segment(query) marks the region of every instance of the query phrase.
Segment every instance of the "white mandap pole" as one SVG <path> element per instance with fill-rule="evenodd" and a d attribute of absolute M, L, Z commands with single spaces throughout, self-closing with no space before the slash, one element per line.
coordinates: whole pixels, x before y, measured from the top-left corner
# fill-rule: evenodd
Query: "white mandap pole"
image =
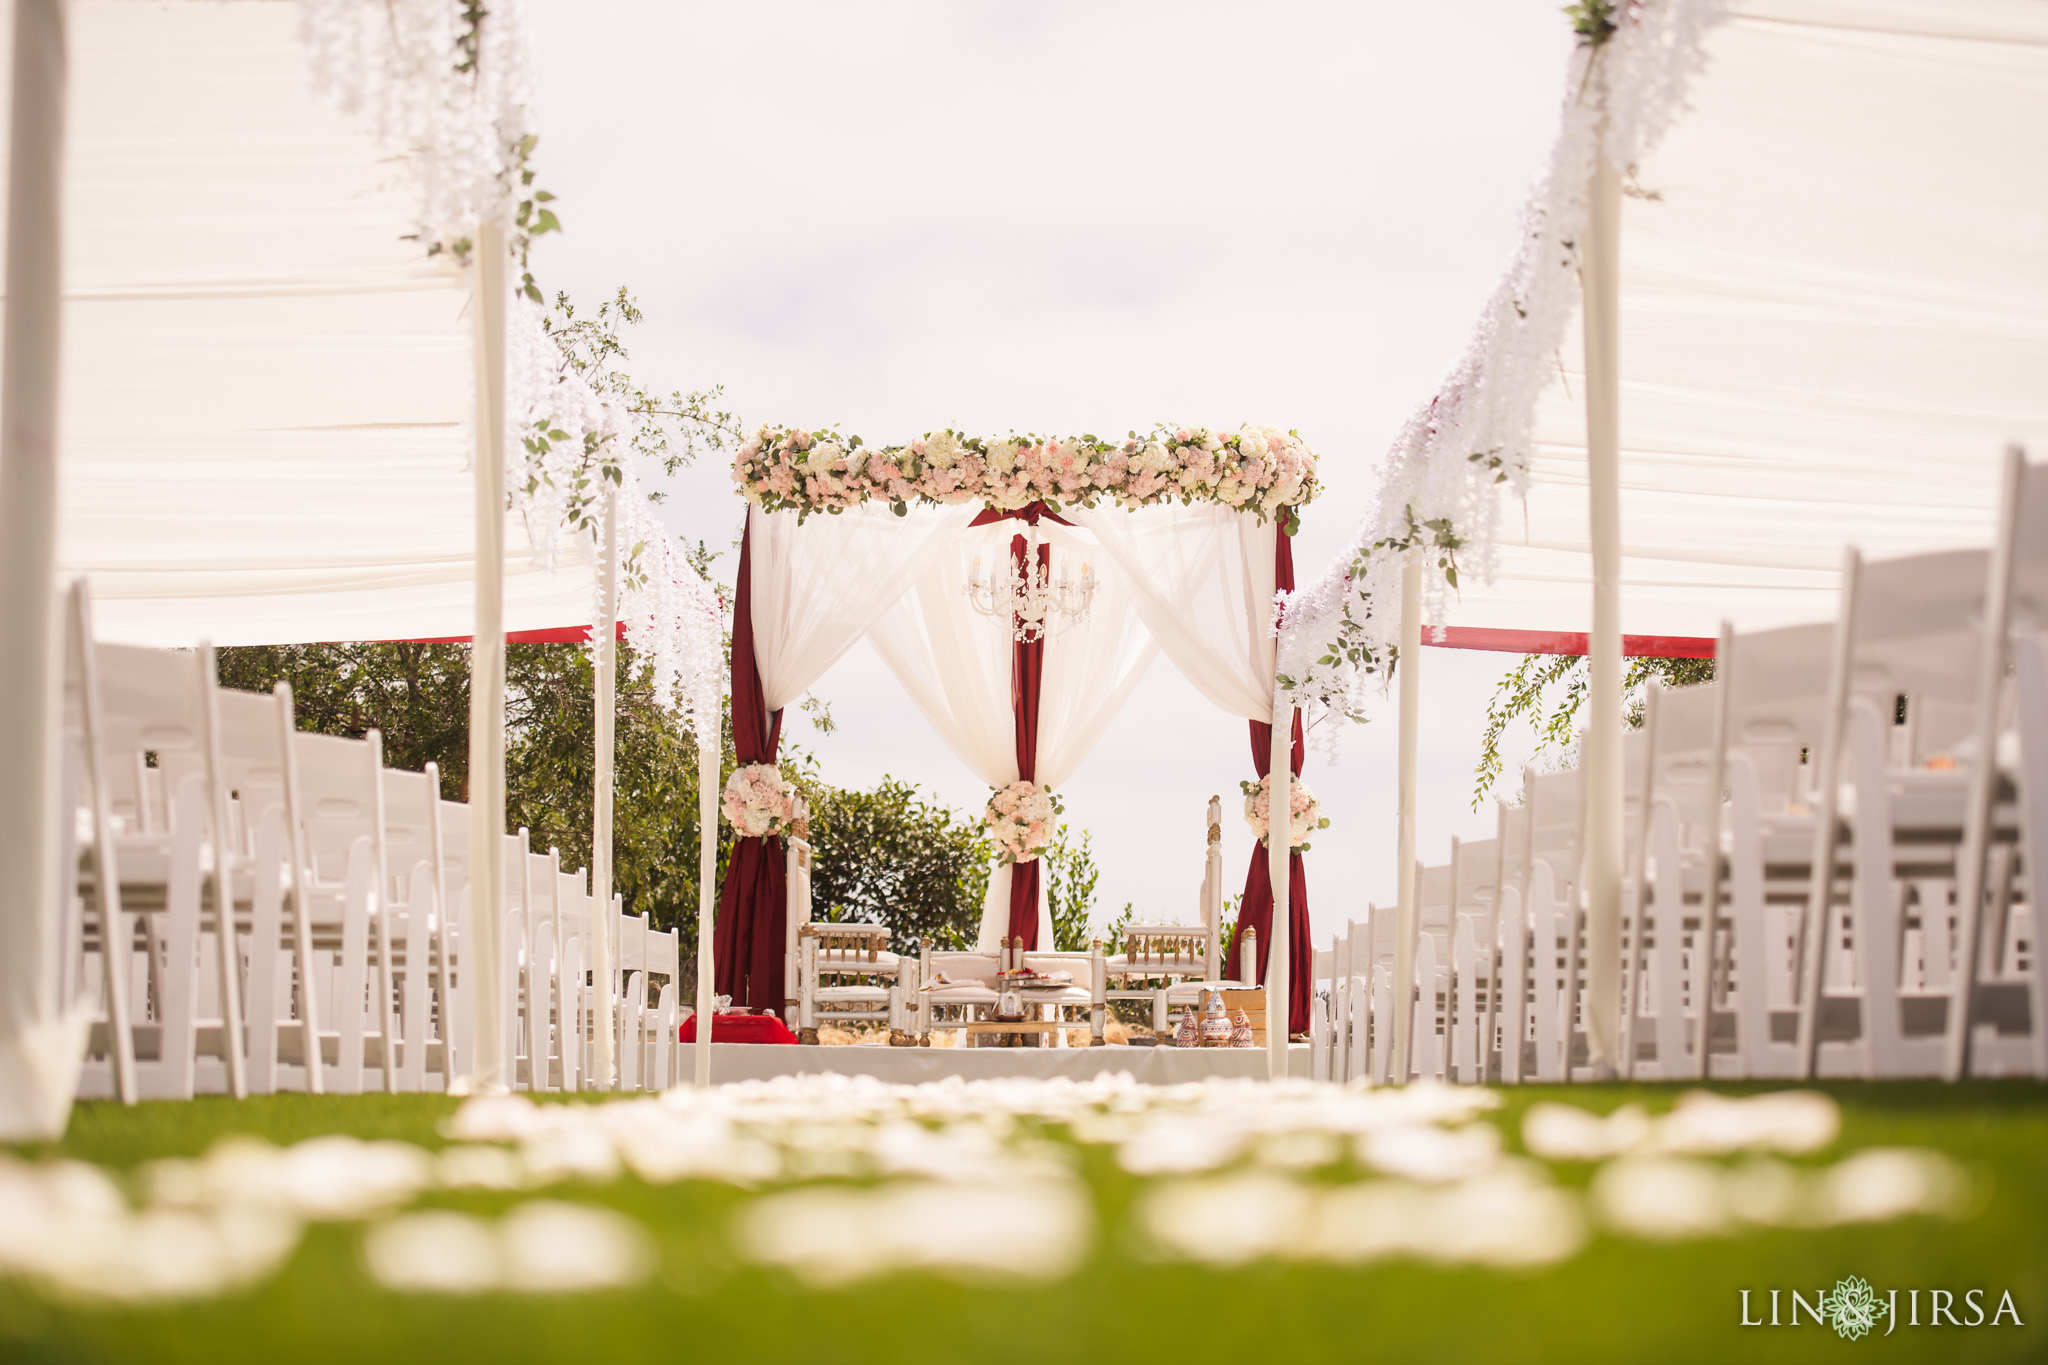
<path fill-rule="evenodd" d="M 476 534 L 469 763 L 470 972 L 475 1036 L 474 1083 L 482 1091 L 505 1091 L 512 1082 L 505 1029 L 503 948 L 505 791 L 503 572 L 506 511 L 504 441 L 507 248 L 502 225 L 489 223 L 480 228 L 475 279 L 476 447 L 474 470 Z"/>
<path fill-rule="evenodd" d="M 715 705 L 708 719 L 700 712 L 694 721 L 698 731 L 698 769 L 700 833 L 698 874 L 699 886 L 696 1006 L 696 1033 L 694 1049 L 694 1083 L 699 1089 L 710 1085 L 714 966 L 713 955 L 717 825 L 720 769 L 719 720 Z"/>
<path fill-rule="evenodd" d="M 59 901 L 63 890 L 59 851 L 60 623 L 56 579 L 61 281 L 61 202 L 67 63 L 65 0 L 17 0 L 14 16 L 3 372 L 0 376 L 0 642 L 0 856 L 0 1140 L 58 1137 L 68 1118 L 77 1069 L 61 1018 Z"/>
<path fill-rule="evenodd" d="M 614 772 L 618 602 L 618 493 L 615 485 L 606 496 L 603 544 L 600 548 L 600 600 L 594 682 L 594 726 L 595 730 L 592 871 L 592 898 L 597 922 L 591 925 L 594 1041 L 595 1047 L 594 1088 L 607 1091 L 615 1085 L 615 1068 L 610 923 L 613 888 Z"/>
<path fill-rule="evenodd" d="M 1270 762 L 1268 860 L 1274 910 L 1267 945 L 1266 1002 L 1269 1079 L 1279 1079 L 1288 1075 L 1290 1010 L 1291 784 L 1291 737 L 1294 708 L 1286 689 L 1276 685 L 1272 713 L 1272 737 Z"/>
<path fill-rule="evenodd" d="M 1620 1026 L 1620 928 L 1624 848 L 1622 745 L 1622 644 L 1620 618 L 1619 404 L 1618 399 L 1620 179 L 1604 149 L 1605 120 L 1593 173 L 1582 272 L 1590 529 L 1593 587 L 1592 629 L 1589 640 L 1588 721 L 1582 756 L 1585 777 L 1584 904 L 1586 915 L 1586 986 L 1584 1015 L 1590 1063 L 1597 1077 L 1612 1078 L 1618 1071 Z"/>
<path fill-rule="evenodd" d="M 1419 726 L 1420 598 L 1421 562 L 1413 554 L 1403 568 L 1400 654 L 1397 663 L 1399 690 L 1399 724 L 1397 786 L 1397 903 L 1394 1001 L 1393 1084 L 1405 1085 L 1412 1074 L 1415 960 L 1419 925 L 1419 889 L 1415 860 Z"/>

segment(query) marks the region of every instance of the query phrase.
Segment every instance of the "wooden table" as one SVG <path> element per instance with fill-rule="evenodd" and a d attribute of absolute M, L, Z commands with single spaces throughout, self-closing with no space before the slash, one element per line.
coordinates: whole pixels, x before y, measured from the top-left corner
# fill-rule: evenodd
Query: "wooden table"
<path fill-rule="evenodd" d="M 979 1046 L 971 1040 L 982 1036 L 1051 1035 L 1063 1030 L 1078 1027 L 1074 1024 L 1049 1021 L 1001 1021 L 989 1020 L 968 1022 L 965 1027 L 970 1047 Z"/>

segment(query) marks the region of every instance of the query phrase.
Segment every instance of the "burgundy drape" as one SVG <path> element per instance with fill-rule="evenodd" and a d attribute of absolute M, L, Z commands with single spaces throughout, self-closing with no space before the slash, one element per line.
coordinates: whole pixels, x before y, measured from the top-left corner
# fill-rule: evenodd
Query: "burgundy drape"
<path fill-rule="evenodd" d="M 1042 635 L 1036 641 L 1013 641 L 1012 693 L 1015 754 L 1020 780 L 1035 781 L 1040 695 L 1045 641 Z M 1021 940 L 1026 950 L 1038 950 L 1038 905 L 1041 883 L 1041 862 L 1037 859 L 1012 866 L 1007 937 Z M 1042 502 L 1036 502 L 1009 513 L 987 508 L 970 523 L 971 527 L 1012 519 L 1035 525 L 1043 518 L 1063 525 L 1070 524 L 1047 510 Z M 1022 534 L 1012 538 L 1009 560 L 1012 575 L 1024 568 L 1027 543 Z M 1050 545 L 1039 545 L 1037 566 L 1049 575 Z"/>
<path fill-rule="evenodd" d="M 731 996 L 735 1005 L 781 1013 L 784 1007 L 787 896 L 784 843 L 779 835 L 738 839 L 720 893 L 714 937 L 716 992 Z M 778 747 L 781 710 L 767 711 L 755 654 L 751 619 L 750 530 L 743 532 L 734 613 L 731 656 L 731 716 L 738 764 L 774 763 Z"/>
<path fill-rule="evenodd" d="M 1307 1032 L 1313 983 L 1313 947 L 1302 853 L 1290 850 L 1289 949 L 1289 1033 Z M 1245 980 L 1240 968 L 1240 951 L 1246 927 L 1256 931 L 1258 945 L 1257 982 L 1265 982 L 1271 942 L 1273 899 L 1267 847 L 1255 843 L 1225 971 L 1230 979 Z M 1275 549 L 1275 585 L 1277 591 L 1292 591 L 1295 586 L 1290 537 L 1285 529 L 1286 509 L 1280 509 Z M 1269 774 L 1272 742 L 1270 722 L 1249 721 L 1255 773 L 1262 779 Z M 1303 767 L 1304 743 L 1301 717 L 1298 709 L 1293 716 L 1290 752 L 1290 770 L 1298 777 Z M 1290 823 L 1287 811 L 1270 811 L 1268 829 L 1286 839 Z"/>

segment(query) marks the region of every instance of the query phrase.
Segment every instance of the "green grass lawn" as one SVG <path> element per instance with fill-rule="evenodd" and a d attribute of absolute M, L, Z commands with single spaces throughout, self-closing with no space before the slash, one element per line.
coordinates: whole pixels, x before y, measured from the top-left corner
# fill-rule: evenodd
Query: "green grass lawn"
<path fill-rule="evenodd" d="M 1048 1286 L 999 1290 L 922 1274 L 897 1274 L 831 1293 L 807 1290 L 786 1274 L 731 1261 L 724 1231 L 744 1192 L 700 1181 L 651 1186 L 632 1177 L 548 1192 L 626 1209 L 656 1233 L 662 1268 L 645 1288 L 543 1298 L 492 1295 L 468 1299 L 392 1294 L 375 1287 L 360 1264 L 361 1224 L 313 1224 L 283 1272 L 251 1291 L 166 1308 L 78 1308 L 50 1300 L 18 1280 L 0 1280 L 0 1361 L 206 1362 L 636 1360 L 848 1362 L 1158 1360 L 1704 1361 L 1893 1358 L 1988 1361 L 2048 1358 L 2048 1087 L 2018 1083 L 1821 1085 L 1841 1105 L 1842 1135 L 1816 1162 L 1875 1146 L 1932 1147 L 1963 1165 L 1973 1192 L 1962 1214 L 1817 1230 L 1769 1230 L 1670 1244 L 1597 1233 L 1578 1255 L 1541 1271 L 1441 1268 L 1398 1259 L 1354 1268 L 1273 1262 L 1226 1270 L 1148 1259 L 1124 1229 L 1123 1212 L 1138 1184 L 1098 1147 L 1083 1156 L 1102 1226 L 1083 1272 Z M 250 1133 L 284 1144 L 331 1131 L 444 1146 L 437 1127 L 457 1103 L 432 1096 L 289 1097 L 77 1107 L 64 1141 L 18 1155 L 74 1157 L 122 1170 L 154 1157 L 197 1155 L 226 1133 Z M 2025 1326 L 1909 1328 L 1848 1342 L 1821 1326 L 1741 1328 L 1739 1290 L 1821 1289 L 1854 1274 L 1879 1287 L 1963 1290 L 2011 1291 Z M 1680 1086 L 1510 1088 L 1492 1119 L 1514 1149 L 1522 1110 L 1546 1098 L 1604 1113 L 1629 1100 L 1666 1110 Z M 442 1191 L 420 1202 L 490 1214 L 519 1201 L 515 1195 Z M 1554 1162 L 1559 1183 L 1585 1184 L 1590 1167 Z M 1732 1095 L 1763 1087 L 1717 1086 Z"/>

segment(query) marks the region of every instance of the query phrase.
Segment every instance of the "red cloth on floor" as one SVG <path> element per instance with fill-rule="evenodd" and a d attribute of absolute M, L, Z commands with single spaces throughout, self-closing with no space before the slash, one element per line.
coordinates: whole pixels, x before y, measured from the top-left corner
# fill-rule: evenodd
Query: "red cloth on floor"
<path fill-rule="evenodd" d="M 770 1015 L 717 1015 L 714 1021 L 711 1040 L 714 1044 L 729 1043 L 786 1044 L 795 1045 L 799 1042 L 780 1019 Z M 696 1042 L 696 1015 L 692 1014 L 680 1027 L 680 1041 L 687 1044 Z"/>

